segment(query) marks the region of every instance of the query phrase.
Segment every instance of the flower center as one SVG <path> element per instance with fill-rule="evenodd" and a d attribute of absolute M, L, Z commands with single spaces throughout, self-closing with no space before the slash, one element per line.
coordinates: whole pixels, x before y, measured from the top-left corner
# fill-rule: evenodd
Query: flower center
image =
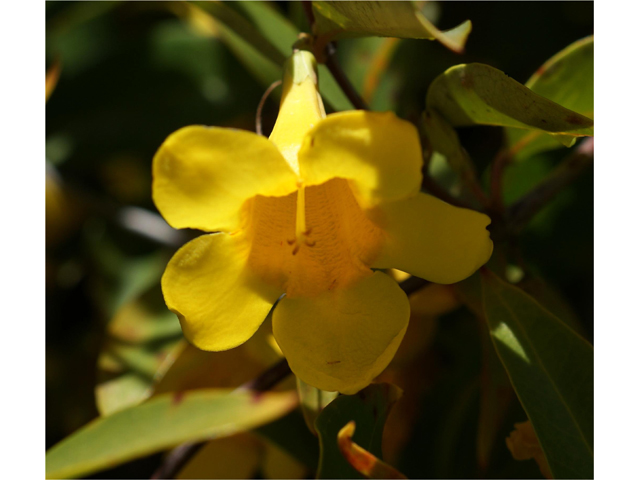
<path fill-rule="evenodd" d="M 244 208 L 246 215 L 244 230 L 251 248 L 249 260 L 253 271 L 258 271 L 264 280 L 279 286 L 291 297 L 300 295 L 312 296 L 328 290 L 348 285 L 357 280 L 372 274 L 370 266 L 379 251 L 383 234 L 380 228 L 370 220 L 355 199 L 347 180 L 336 178 L 321 185 L 313 186 L 300 185 L 297 191 L 285 197 L 271 197 L 257 196 L 246 202 Z"/>

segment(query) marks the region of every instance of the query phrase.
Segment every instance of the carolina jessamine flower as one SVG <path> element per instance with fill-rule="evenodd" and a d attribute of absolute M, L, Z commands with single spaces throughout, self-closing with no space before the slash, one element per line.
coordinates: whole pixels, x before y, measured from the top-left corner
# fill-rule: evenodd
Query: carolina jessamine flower
<path fill-rule="evenodd" d="M 314 56 L 306 51 L 296 51 L 286 64 L 279 116 L 269 139 L 244 131 L 225 128 L 194 126 L 184 127 L 168 137 L 153 159 L 153 198 L 161 214 L 175 229 L 188 227 L 216 233 L 201 236 L 184 245 L 170 261 L 161 282 L 167 307 L 178 315 L 186 338 L 202 350 L 219 351 L 239 346 L 254 334 L 280 296 L 286 294 L 273 310 L 273 333 L 294 373 L 304 381 L 323 390 L 354 393 L 368 385 L 390 362 L 404 335 L 410 315 L 407 297 L 392 278 L 377 269 L 396 268 L 437 283 L 453 283 L 466 278 L 489 259 L 493 247 L 486 227 L 490 221 L 486 215 L 454 207 L 420 191 L 423 159 L 416 127 L 390 113 L 351 111 L 326 115 L 318 90 Z"/>

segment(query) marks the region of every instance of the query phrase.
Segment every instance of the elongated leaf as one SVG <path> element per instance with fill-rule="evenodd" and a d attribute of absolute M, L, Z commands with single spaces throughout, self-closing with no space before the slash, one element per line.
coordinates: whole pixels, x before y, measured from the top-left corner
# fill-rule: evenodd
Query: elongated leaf
<path fill-rule="evenodd" d="M 594 115 L 594 38 L 591 36 L 573 43 L 547 61 L 536 72 L 525 84 L 529 88 L 534 92 L 580 114 L 593 119 Z M 507 129 L 508 143 L 515 152 L 514 158 L 521 160 L 539 152 L 561 147 L 554 138 L 536 133 L 515 129 Z"/>
<path fill-rule="evenodd" d="M 270 42 L 278 49 L 285 58 L 291 55 L 293 45 L 298 39 L 298 31 L 289 20 L 284 17 L 275 9 L 263 2 L 238 2 L 233 5 L 243 12 L 250 20 L 255 28 Z M 318 67 L 319 79 L 319 89 L 324 100 L 336 111 L 349 110 L 355 108 L 335 80 L 331 73 L 325 65 L 319 63 Z"/>
<path fill-rule="evenodd" d="M 258 394 L 250 392 L 232 393 L 227 390 L 210 389 L 163 395 L 156 397 L 141 405 L 126 409 L 95 420 L 51 448 L 46 455 L 46 478 L 59 478 L 80 477 L 137 458 L 167 449 L 188 441 L 199 441 L 214 437 L 226 436 L 267 423 L 287 413 L 298 403 L 295 392 L 279 393 L 270 392 Z"/>
<path fill-rule="evenodd" d="M 593 478 L 593 347 L 523 291 L 502 281 L 488 270 L 484 270 L 482 276 L 484 309 L 486 318 L 496 350 L 509 375 L 513 386 L 535 430 L 555 478 Z"/>
<path fill-rule="evenodd" d="M 282 64 L 292 51 L 292 45 L 297 39 L 297 31 L 289 21 L 267 5 L 257 2 L 239 2 L 237 8 L 247 15 L 248 19 L 222 2 L 199 2 L 195 4 L 184 2 L 169 2 L 167 7 L 194 27 L 198 32 L 209 36 L 213 35 L 221 39 L 244 66 L 265 87 L 282 78 Z M 324 99 L 336 111 L 353 109 L 353 106 L 341 89 L 325 65 L 319 65 L 319 89 Z"/>
<path fill-rule="evenodd" d="M 390 409 L 401 394 L 401 390 L 396 386 L 388 384 L 373 384 L 354 395 L 342 395 L 328 405 L 317 418 L 316 427 L 320 440 L 320 459 L 316 478 L 363 478 L 346 460 L 339 450 L 337 440 L 338 433 L 349 421 L 355 421 L 358 426 L 354 436 L 353 441 L 378 458 L 382 458 L 381 444 L 384 425 Z"/>
<path fill-rule="evenodd" d="M 288 56 L 281 51 L 259 31 L 255 28 L 253 24 L 224 2 L 220 1 L 208 1 L 206 2 L 197 2 L 196 5 L 209 13 L 228 28 L 254 48 L 264 57 L 277 65 L 281 65 Z"/>
<path fill-rule="evenodd" d="M 570 146 L 578 136 L 593 136 L 593 120 L 541 96 L 491 66 L 476 63 L 452 67 L 436 78 L 430 86 L 427 96 L 427 107 L 436 110 L 454 126 L 466 126 L 478 124 L 511 127 L 555 135 L 562 142 Z"/>
<path fill-rule="evenodd" d="M 437 40 L 451 50 L 462 53 L 467 38 L 471 30 L 471 21 L 466 21 L 451 30 L 441 31 L 434 26 L 420 11 L 412 1 L 374 2 L 313 1 L 313 6 L 317 33 L 319 37 L 328 41 L 335 39 L 368 36 L 378 36 Z"/>
<path fill-rule="evenodd" d="M 480 409 L 478 423 L 478 429 L 476 441 L 476 450 L 478 465 L 483 472 L 487 470 L 495 444 L 498 439 L 497 434 L 502 425 L 510 403 L 514 399 L 513 391 L 507 375 L 496 353 L 488 334 L 482 333 L 482 348 L 483 352 L 482 365 L 482 370 L 480 378 Z"/>

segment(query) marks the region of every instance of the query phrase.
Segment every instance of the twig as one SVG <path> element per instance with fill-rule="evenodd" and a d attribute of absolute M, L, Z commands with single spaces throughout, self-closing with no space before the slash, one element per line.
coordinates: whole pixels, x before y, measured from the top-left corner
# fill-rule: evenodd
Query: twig
<path fill-rule="evenodd" d="M 491 210 L 495 213 L 502 215 L 504 211 L 503 192 L 502 185 L 504 170 L 507 165 L 511 160 L 511 156 L 508 150 L 501 150 L 495 158 L 492 164 L 490 179 Z"/>
<path fill-rule="evenodd" d="M 576 179 L 584 169 L 592 165 L 594 154 L 593 150 L 594 144 L 593 138 L 584 139 L 576 150 L 557 167 L 540 183 L 531 191 L 511 206 L 507 213 L 507 222 L 510 232 L 516 233 L 526 226 L 529 221 L 551 200 L 567 185 Z"/>
<path fill-rule="evenodd" d="M 357 109 L 364 110 L 369 110 L 367 105 L 353 86 L 341 68 L 336 59 L 336 54 L 335 56 L 336 49 L 334 43 L 328 43 L 326 50 L 326 65 L 345 94 L 351 102 Z"/>
<path fill-rule="evenodd" d="M 204 446 L 206 442 L 198 442 L 196 443 L 185 443 L 173 449 L 166 457 L 161 465 L 152 475 L 151 479 L 173 479 L 186 464 Z M 245 383 L 236 389 L 233 393 L 248 391 L 267 391 L 291 374 L 291 370 L 285 358 L 283 359 L 257 377 Z"/>
<path fill-rule="evenodd" d="M 153 474 L 150 478 L 153 479 L 173 479 L 177 474 L 186 464 L 205 444 L 205 442 L 201 442 L 199 443 L 185 443 L 174 448 L 165 458 L 161 465 Z"/>
<path fill-rule="evenodd" d="M 408 295 L 409 295 L 421 289 L 431 283 L 431 282 L 415 276 L 411 276 L 399 284 L 400 288 Z"/>
<path fill-rule="evenodd" d="M 261 98 L 256 112 L 256 118 L 255 122 L 256 126 L 256 134 L 263 136 L 262 125 L 262 111 L 265 103 L 268 97 L 273 91 L 276 88 L 282 84 L 282 80 L 277 80 L 271 84 L 267 89 Z"/>
<path fill-rule="evenodd" d="M 303 10 L 309 24 L 311 34 L 313 32 L 315 24 L 315 20 L 313 12 L 312 3 L 310 0 L 303 0 L 302 2 Z"/>
<path fill-rule="evenodd" d="M 284 358 L 255 378 L 245 383 L 236 389 L 234 392 L 253 391 L 268 391 L 292 373 L 287 361 Z"/>

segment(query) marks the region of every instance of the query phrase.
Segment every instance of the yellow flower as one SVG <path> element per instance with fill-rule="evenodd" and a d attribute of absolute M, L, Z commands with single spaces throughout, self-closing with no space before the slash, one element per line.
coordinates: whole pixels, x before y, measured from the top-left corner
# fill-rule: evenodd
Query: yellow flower
<path fill-rule="evenodd" d="M 407 329 L 410 303 L 393 278 L 375 269 L 396 268 L 437 283 L 454 283 L 469 276 L 489 259 L 493 247 L 486 227 L 490 221 L 486 215 L 447 204 L 420 191 L 422 156 L 416 127 L 390 113 L 351 111 L 326 115 L 317 88 L 315 60 L 310 52 L 298 51 L 287 61 L 279 116 L 269 139 L 244 131 L 215 127 L 187 126 L 169 136 L 155 155 L 153 165 L 153 198 L 161 214 L 173 228 L 194 228 L 216 233 L 201 236 L 183 246 L 170 261 L 161 282 L 167 307 L 178 315 L 186 338 L 202 350 L 223 351 L 240 345 L 252 336 L 280 296 L 286 294 L 273 311 L 273 333 L 294 373 L 304 381 L 320 389 L 352 394 L 368 385 L 390 362 Z"/>

